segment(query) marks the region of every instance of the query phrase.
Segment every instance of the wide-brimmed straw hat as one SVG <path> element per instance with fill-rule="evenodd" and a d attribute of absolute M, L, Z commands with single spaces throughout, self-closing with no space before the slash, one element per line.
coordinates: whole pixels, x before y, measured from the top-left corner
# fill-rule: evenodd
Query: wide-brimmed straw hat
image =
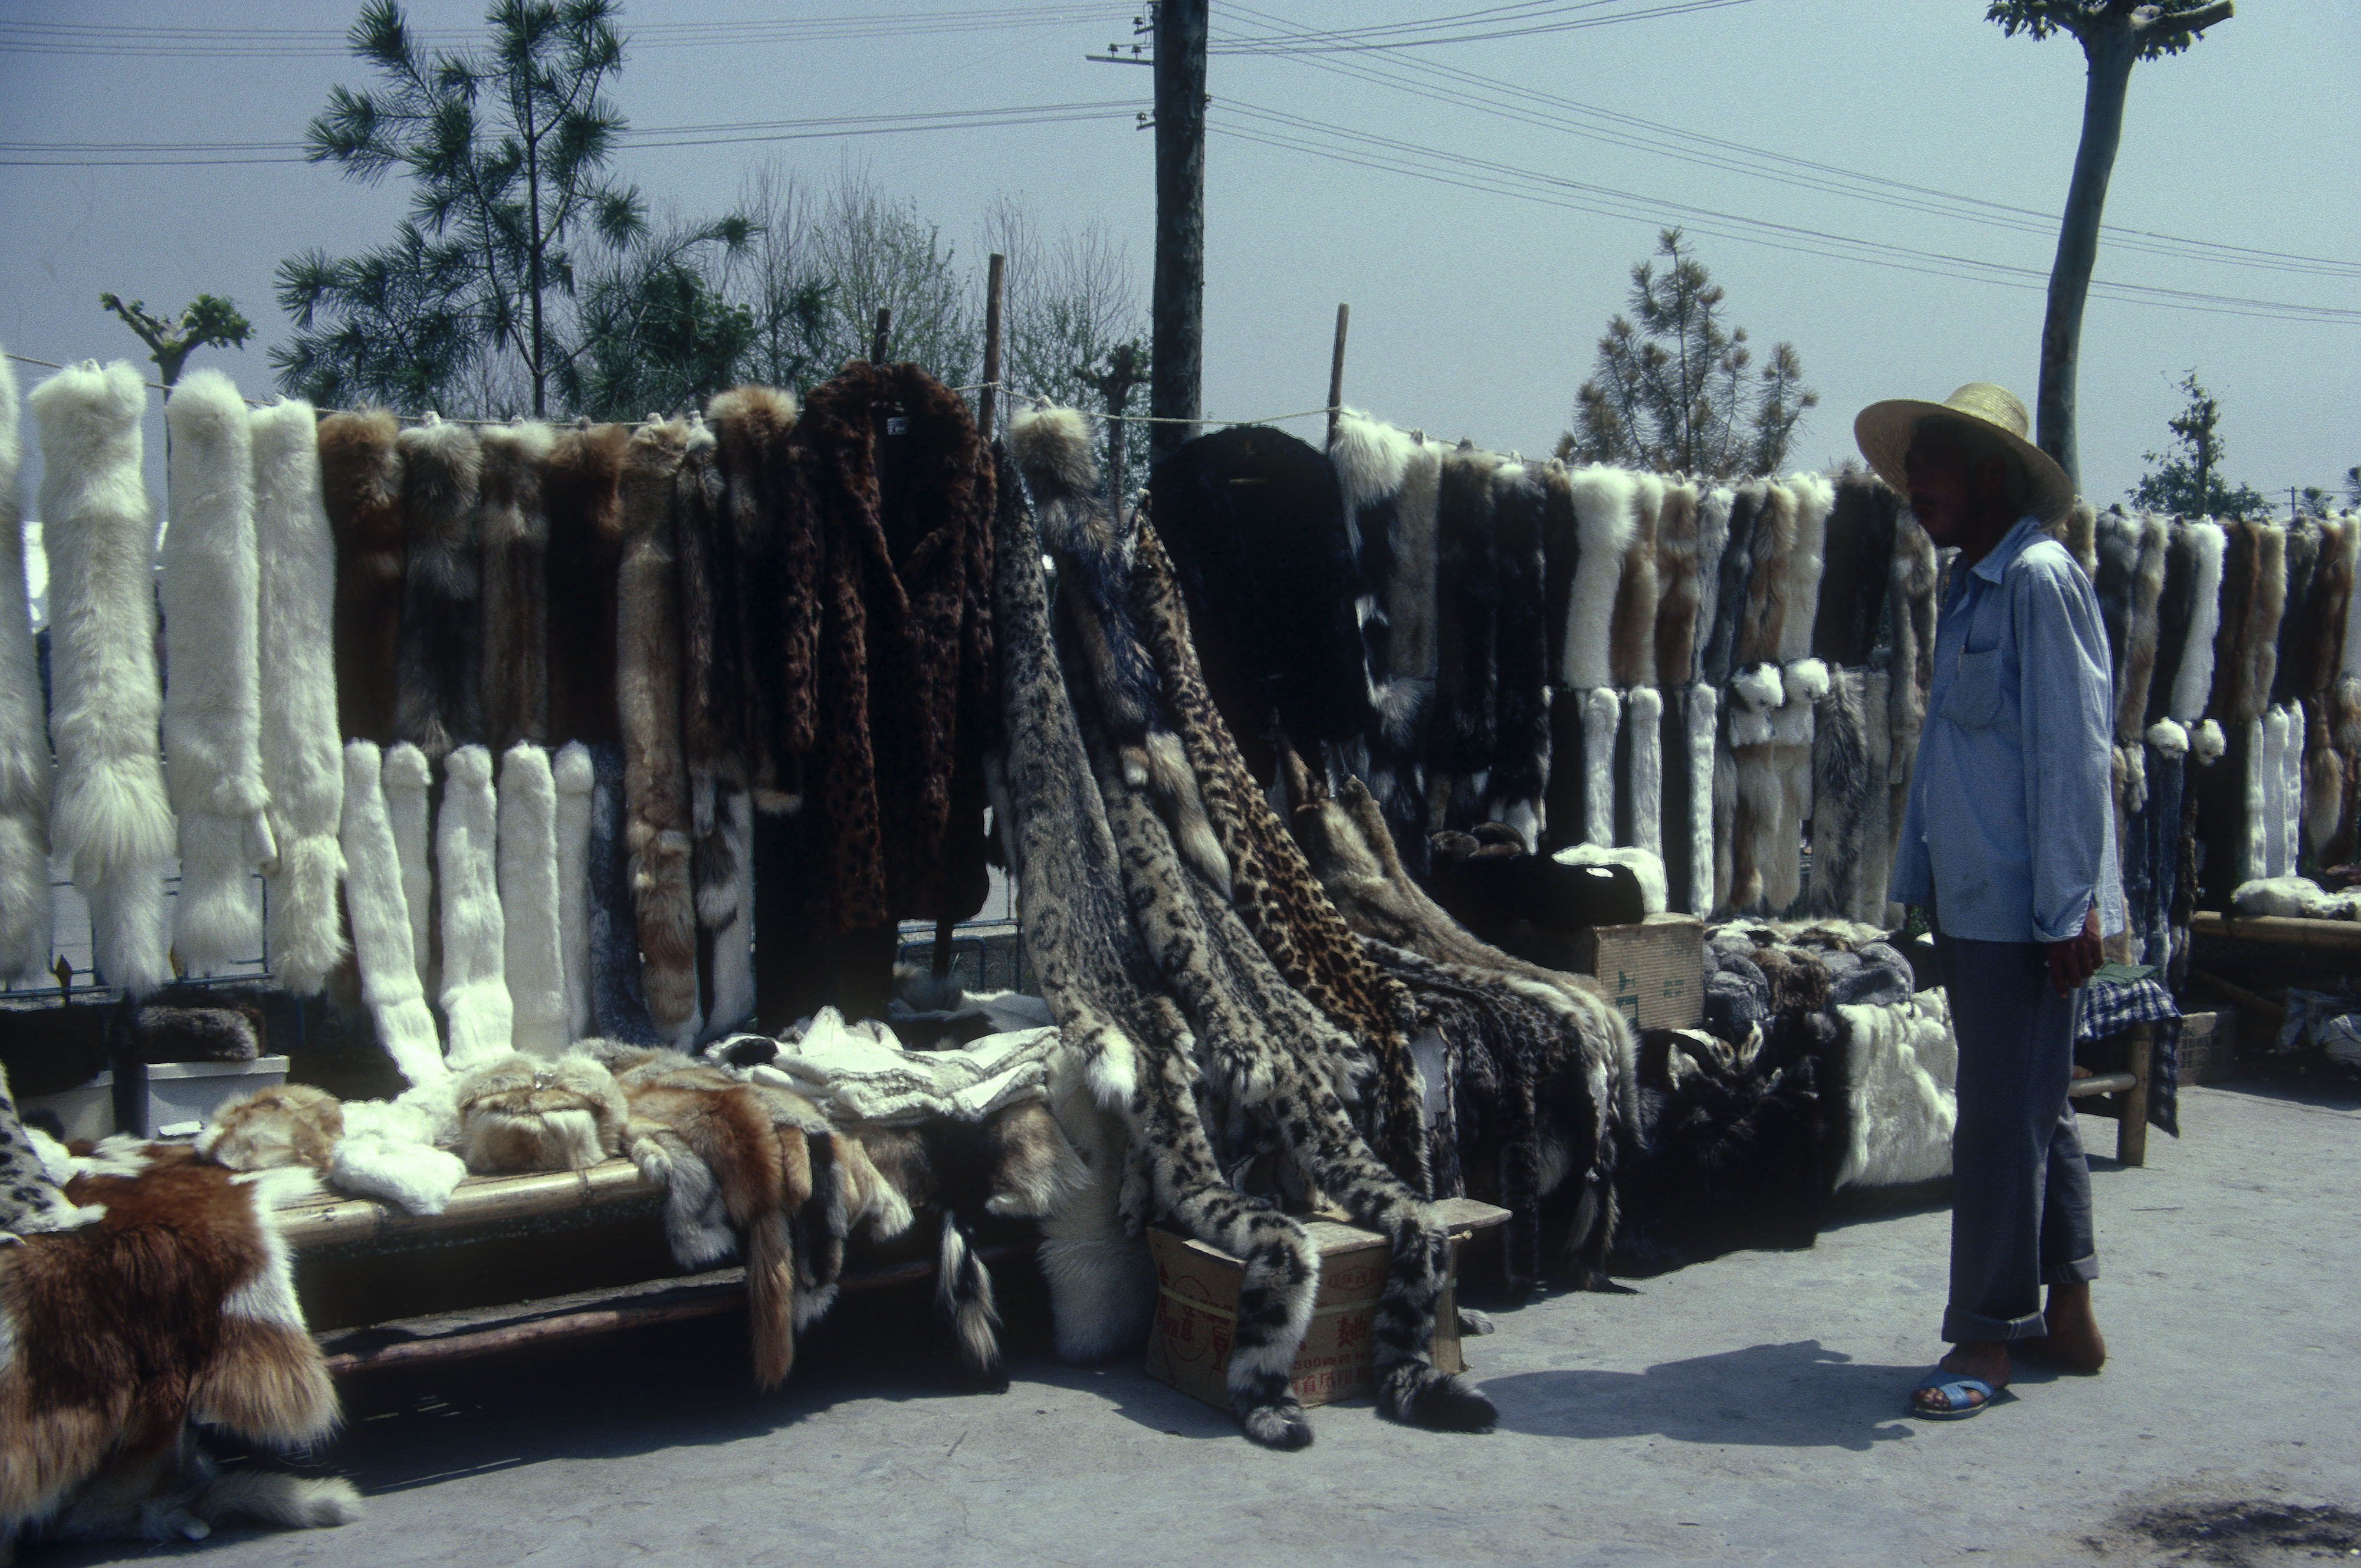
<path fill-rule="evenodd" d="M 2028 484 L 2027 509 L 2043 522 L 2054 521 L 2070 510 L 2075 499 L 2075 486 L 2060 465 L 2029 440 L 2030 420 L 2025 405 L 2014 393 L 1995 384 L 1976 381 L 1959 388 L 1943 403 L 1912 399 L 1887 400 L 1864 408 L 1855 420 L 1857 444 L 1873 470 L 1901 495 L 1908 495 L 1904 459 L 1919 425 L 1929 416 L 1959 419 L 1983 429 L 2005 444 L 2019 458 Z"/>

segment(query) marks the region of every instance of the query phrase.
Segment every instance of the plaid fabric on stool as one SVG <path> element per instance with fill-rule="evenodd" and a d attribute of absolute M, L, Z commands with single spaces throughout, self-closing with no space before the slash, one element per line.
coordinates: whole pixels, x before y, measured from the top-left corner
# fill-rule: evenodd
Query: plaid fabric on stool
<path fill-rule="evenodd" d="M 2169 991 L 2156 978 L 2147 978 L 2127 982 L 2092 981 L 2086 984 L 2077 1032 L 2079 1043 L 2106 1038 L 2139 1024 L 2153 1024 L 2147 1121 L 2178 1138 L 2177 1097 L 2177 1058 L 2182 1014 Z"/>

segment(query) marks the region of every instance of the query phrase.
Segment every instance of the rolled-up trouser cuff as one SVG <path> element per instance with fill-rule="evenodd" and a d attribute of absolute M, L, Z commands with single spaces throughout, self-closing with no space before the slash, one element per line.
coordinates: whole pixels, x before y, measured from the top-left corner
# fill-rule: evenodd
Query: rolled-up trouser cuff
<path fill-rule="evenodd" d="M 2044 1314 L 2038 1311 L 2015 1319 L 1990 1318 L 1955 1307 L 1945 1308 L 1940 1338 L 1949 1343 L 2014 1341 L 2042 1336 L 2048 1333 Z"/>
<path fill-rule="evenodd" d="M 2092 1283 L 2100 1277 L 2095 1254 L 2073 1261 L 2050 1266 L 2043 1271 L 2042 1280 L 2045 1285 L 2076 1285 Z"/>

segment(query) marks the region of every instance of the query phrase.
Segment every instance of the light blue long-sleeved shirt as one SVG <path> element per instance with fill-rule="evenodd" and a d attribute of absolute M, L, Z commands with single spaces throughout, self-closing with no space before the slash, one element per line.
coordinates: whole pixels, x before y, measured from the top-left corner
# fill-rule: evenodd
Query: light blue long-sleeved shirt
<path fill-rule="evenodd" d="M 1935 909 L 1939 927 L 1951 937 L 1994 941 L 2060 941 L 2079 934 L 2095 900 L 2106 936 L 2125 928 L 2110 773 L 2114 703 L 2106 633 L 2093 587 L 2067 551 L 2026 516 L 1973 568 L 1955 571 L 1939 619 L 1928 701 L 1888 898 Z"/>

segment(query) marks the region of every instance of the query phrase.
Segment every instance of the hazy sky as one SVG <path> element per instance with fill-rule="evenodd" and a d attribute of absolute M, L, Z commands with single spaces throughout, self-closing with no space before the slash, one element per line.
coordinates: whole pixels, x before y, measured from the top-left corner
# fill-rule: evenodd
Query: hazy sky
<path fill-rule="evenodd" d="M 1792 339 L 1823 402 L 1799 432 L 1795 462 L 1816 466 L 1851 455 L 1850 417 L 1866 401 L 1994 378 L 2033 400 L 2043 292 L 2081 117 L 2084 62 L 2071 39 L 2004 40 L 1977 0 L 1591 0 L 1589 5 L 1482 9 L 1607 24 L 1486 41 L 1343 54 L 1218 52 L 1211 63 L 1204 408 L 1217 417 L 1261 417 L 1323 402 L 1335 303 L 1353 305 L 1346 401 L 1437 434 L 1538 455 L 1565 429 L 1597 338 L 1662 224 L 1683 223 L 1756 342 Z M 2132 484 L 2180 403 L 2174 382 L 2192 367 L 2223 401 L 2230 477 L 2283 498 L 2288 484 L 2333 486 L 2361 449 L 2361 0 L 2251 0 L 2185 56 L 2137 67 L 2106 217 L 2161 241 L 2110 234 L 2096 268 L 2105 281 L 2344 313 L 2287 321 L 2241 303 L 2209 312 L 2095 293 L 2084 326 L 2081 402 L 2085 490 L 2104 504 Z M 176 309 L 201 290 L 234 296 L 263 340 L 239 353 L 199 352 L 258 397 L 270 389 L 262 345 L 284 334 L 270 280 L 280 258 L 312 246 L 349 252 L 385 237 L 407 200 L 400 182 L 365 189 L 302 161 L 182 167 L 25 166 L 23 159 L 152 158 L 120 144 L 265 143 L 204 157 L 283 159 L 333 82 L 366 80 L 337 43 L 349 4 L 0 3 L 0 344 L 49 360 L 145 354 L 94 302 L 107 289 Z M 622 16 L 639 32 L 613 95 L 639 128 L 1028 105 L 1149 102 L 1151 72 L 1082 59 L 1129 35 L 1138 4 L 952 5 L 950 0 L 678 6 L 641 2 Z M 995 195 L 1019 196 L 1049 231 L 1098 220 L 1127 245 L 1144 297 L 1153 248 L 1152 139 L 1124 109 L 1076 123 L 688 148 L 629 147 L 616 171 L 687 214 L 725 209 L 747 168 L 767 159 L 823 181 L 851 158 L 918 204 L 972 258 L 975 225 Z M 1215 39 L 1468 13 L 1478 0 L 1213 2 Z M 478 4 L 420 0 L 410 15 L 429 34 L 461 34 L 480 23 Z M 836 19 L 715 42 L 716 23 Z M 1245 139 L 1318 140 L 1358 163 Z M 1486 113 L 1487 106 L 1567 121 L 1611 138 Z"/>

